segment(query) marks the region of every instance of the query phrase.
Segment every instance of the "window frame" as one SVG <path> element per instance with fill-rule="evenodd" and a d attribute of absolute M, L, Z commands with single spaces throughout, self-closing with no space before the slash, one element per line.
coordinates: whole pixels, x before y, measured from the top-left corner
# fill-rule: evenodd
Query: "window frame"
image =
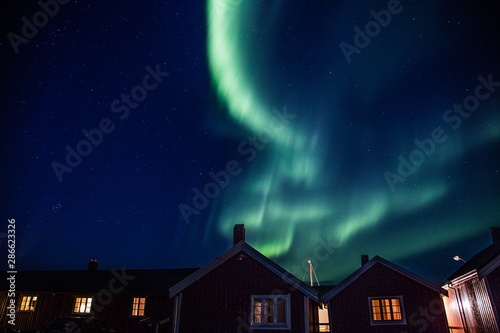
<path fill-rule="evenodd" d="M 324 332 L 326 333 L 331 332 L 330 327 L 330 318 L 329 314 L 328 305 L 327 303 L 319 303 L 318 306 L 318 331 L 320 332 Z M 327 322 L 321 322 L 321 314 L 323 311 L 326 312 L 326 318 Z"/>
<path fill-rule="evenodd" d="M 21 300 L 18 311 L 23 312 L 34 312 L 36 308 L 36 305 L 38 301 L 39 295 L 37 294 L 22 294 L 21 296 Z M 28 297 L 30 297 L 29 304 L 23 303 L 23 300 Z M 33 302 L 33 298 L 36 298 L 34 302 L 34 305 Z M 26 305 L 28 305 L 28 309 L 26 309 Z M 24 309 L 23 307 L 24 304 Z"/>
<path fill-rule="evenodd" d="M 404 307 L 403 296 L 399 295 L 397 296 L 386 296 L 368 297 L 369 311 L 370 318 L 370 322 L 372 326 L 381 325 L 407 325 L 405 311 Z M 394 312 L 393 313 L 392 299 L 399 299 L 399 304 L 401 316 L 401 320 L 393 320 L 395 319 L 387 320 L 375 320 L 373 311 L 372 300 L 378 300 L 380 301 L 388 298 L 391 302 L 391 313 L 392 317 Z"/>
<path fill-rule="evenodd" d="M 260 329 L 271 330 L 291 330 L 291 309 L 290 294 L 285 295 L 251 295 L 251 299 L 250 306 L 251 304 L 250 315 L 250 328 L 258 330 Z M 262 314 L 266 313 L 265 312 L 265 299 L 273 299 L 273 321 L 277 321 L 277 300 L 281 299 L 285 300 L 285 323 L 254 323 L 254 303 L 256 299 L 261 299 Z"/>
<path fill-rule="evenodd" d="M 94 298 L 93 296 L 86 295 L 83 295 L 79 296 L 75 296 L 74 299 L 72 311 L 73 314 L 86 315 L 91 315 L 92 311 L 92 305 Z M 81 299 L 86 299 L 85 304 L 85 311 L 83 312 L 79 311 L 80 307 L 81 309 L 81 303 L 82 305 Z M 78 311 L 76 311 L 76 308 L 77 300 L 80 299 L 80 303 L 78 307 Z M 89 300 L 90 298 L 90 306 L 88 306 Z M 88 308 L 88 313 L 87 310 L 87 306 Z"/>
<path fill-rule="evenodd" d="M 147 297 L 145 296 L 133 296 L 132 299 L 132 304 L 131 317 L 145 317 L 145 308 Z M 140 300 L 143 299 L 144 299 L 144 306 L 142 310 L 143 310 L 143 315 L 139 314 L 140 308 Z M 138 308 L 136 309 L 134 309 L 135 300 L 138 299 L 139 299 Z M 137 314 L 134 314 L 134 311 L 137 311 Z"/>

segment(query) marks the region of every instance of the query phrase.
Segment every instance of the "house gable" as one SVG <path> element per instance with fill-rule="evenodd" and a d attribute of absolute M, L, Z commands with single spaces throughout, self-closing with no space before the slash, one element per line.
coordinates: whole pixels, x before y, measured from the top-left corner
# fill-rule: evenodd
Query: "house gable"
<path fill-rule="evenodd" d="M 360 274 L 352 275 L 350 280 L 339 288 L 333 296 L 329 295 L 328 303 L 331 323 L 333 332 L 341 333 L 346 332 L 385 332 L 389 333 L 404 332 L 419 332 L 425 330 L 429 332 L 447 332 L 446 318 L 439 288 L 430 288 L 413 278 L 376 260 L 371 266 Z M 399 300 L 400 321 L 375 319 L 372 300 Z M 432 315 L 432 321 L 428 321 L 424 315 Z"/>
<path fill-rule="evenodd" d="M 240 241 L 218 257 L 169 289 L 169 293 L 171 298 L 179 293 L 214 270 L 234 257 L 243 253 L 256 261 L 270 271 L 277 275 L 281 279 L 295 288 L 316 302 L 318 301 L 317 291 L 298 279 L 287 271 L 266 257 L 249 245 L 243 241 Z"/>
<path fill-rule="evenodd" d="M 180 291 L 175 298 L 182 299 L 182 304 L 179 319 L 179 332 L 251 332 L 254 328 L 252 322 L 255 318 L 253 314 L 253 299 L 278 297 L 286 299 L 288 326 L 280 329 L 293 333 L 304 332 L 305 326 L 310 324 L 308 310 L 309 304 L 318 304 L 313 301 L 287 279 L 271 270 L 261 262 L 240 249 L 240 251 Z M 260 331 L 265 330 L 270 327 L 258 327 Z"/>
<path fill-rule="evenodd" d="M 383 265 L 391 270 L 408 278 L 436 292 L 447 296 L 447 291 L 415 274 L 408 271 L 376 255 L 375 257 L 337 285 L 337 286 L 333 288 L 322 297 L 322 301 L 326 302 L 337 295 L 371 269 L 377 264 Z"/>

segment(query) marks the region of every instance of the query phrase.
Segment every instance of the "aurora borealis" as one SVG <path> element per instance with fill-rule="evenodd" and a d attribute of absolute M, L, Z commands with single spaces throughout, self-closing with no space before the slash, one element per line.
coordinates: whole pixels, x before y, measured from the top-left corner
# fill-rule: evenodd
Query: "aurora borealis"
<path fill-rule="evenodd" d="M 411 116 L 416 110 L 429 108 L 426 100 L 410 99 L 413 104 L 409 119 L 419 121 L 416 125 L 401 119 L 398 128 L 384 128 L 389 136 L 395 132 L 400 145 L 393 141 L 389 148 L 370 138 L 380 138 L 380 129 L 372 127 L 389 122 L 389 116 L 372 123 L 363 119 L 374 119 L 383 107 L 378 99 L 390 99 L 390 95 L 409 96 L 407 88 L 399 90 L 386 72 L 393 72 L 409 82 L 420 64 L 412 64 L 413 51 L 394 48 L 386 48 L 401 55 L 392 62 L 383 60 L 388 68 L 378 72 L 367 58 L 365 64 L 349 67 L 340 60 L 324 69 L 333 72 L 334 79 L 322 78 L 331 89 L 299 97 L 308 103 L 288 95 L 297 115 L 287 133 L 273 139 L 268 159 L 261 162 L 226 203 L 219 222 L 221 231 L 228 233 L 236 220 L 244 222 L 250 235 L 255 235 L 262 243 L 258 248 L 270 257 L 286 257 L 285 263 L 304 263 L 312 253 L 311 244 L 329 243 L 322 252 L 341 252 L 343 257 L 334 259 L 344 275 L 354 268 L 360 253 L 376 253 L 398 261 L 484 232 L 488 226 L 496 223 L 498 214 L 489 214 L 474 222 L 459 209 L 420 216 L 422 211 L 434 211 L 437 203 L 453 196 L 464 180 L 450 181 L 449 170 L 473 150 L 498 144 L 500 125 L 493 101 L 482 107 L 484 124 L 469 130 L 473 134 L 459 133 L 461 137 L 451 136 L 437 151 L 415 174 L 392 194 L 377 173 L 384 173 L 383 164 L 374 161 L 384 161 L 387 169 L 395 168 L 396 155 L 411 151 L 412 139 L 425 139 L 433 128 L 424 126 L 433 123 L 430 111 L 421 120 Z M 290 73 L 277 71 L 281 76 L 271 77 L 264 72 L 256 79 L 252 65 L 257 65 L 255 59 L 279 57 L 270 51 L 266 54 L 254 54 L 252 48 L 238 43 L 251 39 L 251 34 L 259 35 L 261 44 L 270 45 L 288 27 L 262 23 L 262 17 L 251 17 L 266 12 L 266 21 L 279 21 L 271 17 L 285 4 L 269 7 L 261 3 L 254 12 L 242 4 L 232 4 L 225 1 L 211 1 L 209 5 L 209 59 L 219 98 L 225 102 L 232 118 L 252 132 L 257 132 L 270 120 L 272 105 L 260 85 L 254 87 L 248 82 L 289 82 Z M 477 212 L 498 212 L 498 190 L 489 201 L 463 208 Z M 360 63 L 365 53 L 371 52 L 367 57 L 384 57 L 380 50 L 395 40 L 391 37 L 358 56 Z M 367 105 L 372 104 L 362 118 L 349 122 L 347 113 Z M 377 82 L 347 77 L 348 71 L 357 76 L 364 69 L 372 73 Z M 357 145 L 345 143 L 345 135 L 335 135 L 330 132 L 344 132 L 335 128 L 348 126 L 352 128 L 348 141 Z M 410 40 L 423 33 L 415 23 L 415 30 L 405 30 Z M 440 108 L 437 103 L 434 122 L 439 126 L 447 126 L 439 118 Z M 326 31 L 317 31 L 317 35 L 308 37 L 320 40 L 328 39 Z M 347 98 L 359 99 L 356 107 L 356 101 L 346 101 L 346 89 L 354 94 Z M 295 68 L 307 62 L 296 61 L 293 65 L 287 64 L 287 68 Z M 335 6 L 330 6 L 331 20 L 335 21 Z M 488 175 L 498 180 L 498 169 Z M 323 269 L 323 254 L 316 260 Z M 358 159 L 345 158 L 354 151 Z M 409 68 L 406 73 L 391 67 Z M 398 108 L 393 106 L 387 113 L 396 113 Z M 408 128 L 407 135 L 401 133 L 400 127 Z M 431 50 L 423 49 L 422 59 Z M 340 33 L 332 30 L 332 40 Z M 481 132 L 480 138 L 473 138 L 476 132 Z M 301 58 L 293 52 L 291 58 Z M 337 113 L 329 117 L 325 112 Z M 414 223 L 403 223 L 406 218 Z M 439 103 L 446 103 L 442 96 Z M 324 270 L 321 276 L 327 280 Z M 392 22 L 401 25 L 406 22 Z M 303 250 L 309 248 L 309 255 Z M 310 53 L 320 52 L 319 48 Z"/>
<path fill-rule="evenodd" d="M 69 3 L 60 7 L 58 14 L 15 54 L 6 36 L 9 31 L 21 31 L 23 14 L 29 17 L 38 7 L 6 4 L 2 16 L 2 146 L 4 185 L 2 189 L 4 219 L 15 218 L 18 226 L 19 267 L 26 269 L 83 269 L 90 258 L 98 258 L 101 267 L 161 268 L 202 266 L 231 246 L 233 224 L 245 223 L 247 242 L 301 279 L 310 258 L 321 281 L 337 282 L 359 267 L 361 253 L 380 256 L 438 283 L 458 267 L 452 256 L 468 257 L 489 244 L 489 227 L 500 224 L 500 112 L 500 68 L 494 46 L 499 37 L 497 5 L 491 0 L 478 5 L 462 1 L 431 2 L 401 1 L 389 22 L 374 30 L 377 13 L 389 9 L 395 1 L 349 2 L 210 0 L 203 4 L 172 2 L 136 5 L 128 2 L 122 5 Z M 65 159 L 65 145 L 76 146 L 83 128 L 90 130 L 104 118 L 110 118 L 117 127 L 59 183 L 50 164 Z M 109 108 L 114 100 L 140 83 L 147 67 L 158 64 L 170 75 L 121 121 Z M 185 220 L 179 205 L 194 207 L 194 199 L 233 160 L 235 172 L 217 186 L 217 193 Z M 347 59 L 340 45 L 356 45 L 357 35 L 365 33 L 370 41 Z M 399 171 L 403 160 L 412 168 L 402 177 Z M 391 185 L 387 180 L 388 172 L 403 178 Z"/>

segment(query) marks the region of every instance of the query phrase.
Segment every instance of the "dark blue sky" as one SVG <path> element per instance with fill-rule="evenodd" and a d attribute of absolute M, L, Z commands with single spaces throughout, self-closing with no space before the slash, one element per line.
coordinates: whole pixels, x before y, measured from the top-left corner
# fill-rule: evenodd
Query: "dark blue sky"
<path fill-rule="evenodd" d="M 245 223 L 248 242 L 300 278 L 309 258 L 322 281 L 338 281 L 358 267 L 360 254 L 379 255 L 438 283 L 461 265 L 451 259 L 456 254 L 466 259 L 489 244 L 489 227 L 500 223 L 500 113 L 500 68 L 495 44 L 499 40 L 498 7 L 494 1 L 472 3 L 465 1 L 406 1 L 336 2 L 213 0 L 203 2 L 72 2 L 47 7 L 51 18 L 36 2 L 6 1 L 0 5 L 1 135 L 2 219 L 16 218 L 17 269 L 84 269 L 89 258 L 98 259 L 101 268 L 151 268 L 200 267 L 231 246 L 233 224 Z M 40 26 L 30 31 L 34 18 Z"/>

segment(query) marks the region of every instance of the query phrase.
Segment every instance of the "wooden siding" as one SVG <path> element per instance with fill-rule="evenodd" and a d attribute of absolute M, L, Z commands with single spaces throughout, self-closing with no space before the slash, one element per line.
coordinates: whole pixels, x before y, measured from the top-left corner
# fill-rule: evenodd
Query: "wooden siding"
<path fill-rule="evenodd" d="M 50 322 L 59 317 L 71 316 L 73 311 L 75 295 L 67 293 L 36 293 L 38 297 L 37 303 L 34 311 L 30 312 L 22 312 L 18 311 L 23 293 L 16 293 L 16 330 L 37 330 L 42 329 L 47 326 Z M 113 296 L 111 302 L 106 305 L 96 307 L 94 313 L 96 318 L 103 320 L 106 324 L 114 329 L 118 333 L 141 333 L 154 332 L 154 327 L 148 327 L 138 322 L 145 317 L 131 317 L 133 297 L 138 295 L 117 294 Z M 171 327 L 173 308 L 173 300 L 169 299 L 168 295 L 146 295 L 145 316 L 159 319 L 170 318 L 169 322 L 159 326 L 159 333 L 167 333 L 171 332 Z M 7 304 L 8 300 L 6 292 L 0 292 L 0 314 L 1 318 L 6 318 Z M 6 320 L 0 320 L 0 330 L 5 330 L 9 326 Z M 98 303 L 95 298 L 96 294 L 89 294 L 86 296 L 94 298 L 93 304 Z"/>
<path fill-rule="evenodd" d="M 495 316 L 493 312 L 492 307 L 487 289 L 484 280 L 480 280 L 477 278 L 471 279 L 473 290 L 474 290 L 478 308 L 480 313 L 481 319 L 485 328 L 485 332 L 492 333 L 499 333 L 499 330 L 497 326 Z"/>
<path fill-rule="evenodd" d="M 416 332 L 420 333 L 424 332 L 443 333 L 448 332 L 448 330 L 444 308 L 440 294 L 401 274 L 396 272 L 381 264 L 377 263 L 338 294 L 330 300 L 330 315 L 332 331 L 336 333 L 368 332 L 387 333 Z M 381 325 L 371 326 L 370 319 L 371 314 L 367 297 L 382 297 L 385 296 L 402 296 L 407 325 Z"/>
<path fill-rule="evenodd" d="M 492 303 L 492 307 L 498 324 L 500 321 L 500 317 L 499 313 L 500 309 L 500 267 L 498 267 L 490 273 L 485 279 L 489 290 L 490 298 Z"/>
<path fill-rule="evenodd" d="M 459 293 L 463 308 L 464 319 L 469 333 L 499 333 L 495 317 L 484 280 L 479 280 L 477 275 L 465 281 L 456 287 L 457 292 Z"/>
<path fill-rule="evenodd" d="M 291 330 L 285 331 L 293 333 L 305 332 L 304 311 L 304 295 L 293 286 L 252 258 L 244 254 L 242 258 L 237 255 L 227 261 L 182 291 L 182 299 L 179 332 L 184 333 L 207 333 L 236 332 L 240 333 L 255 332 L 263 333 L 270 332 L 276 332 L 276 330 L 249 330 L 251 307 L 251 295 L 257 295 L 290 294 L 291 310 Z"/>

